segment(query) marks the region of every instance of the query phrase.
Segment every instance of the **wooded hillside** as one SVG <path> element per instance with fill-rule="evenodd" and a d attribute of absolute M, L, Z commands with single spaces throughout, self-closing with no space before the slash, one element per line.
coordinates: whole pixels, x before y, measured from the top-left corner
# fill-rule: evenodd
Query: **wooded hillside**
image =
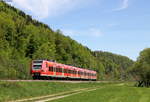
<path fill-rule="evenodd" d="M 99 62 L 101 62 L 104 68 L 103 70 L 103 74 L 105 77 L 103 78 L 108 79 L 118 79 L 123 80 L 128 79 L 128 76 L 127 71 L 129 67 L 133 65 L 134 62 L 132 60 L 125 56 L 115 54 L 108 52 L 99 51 L 95 51 L 94 53 L 93 51 L 94 56 L 96 57 Z"/>
<path fill-rule="evenodd" d="M 23 12 L 15 8 L 10 6 L 4 2 L 0 1 L 0 79 L 26 79 L 31 78 L 30 74 L 29 73 L 29 69 L 31 60 L 36 59 L 52 59 L 57 61 L 58 62 L 66 64 L 73 65 L 79 67 L 87 68 L 95 70 L 99 72 L 99 79 L 103 79 L 107 78 L 110 73 L 116 73 L 115 76 L 111 77 L 112 78 L 120 79 L 122 74 L 120 76 L 120 73 L 128 68 L 133 62 L 126 57 L 116 55 L 112 54 L 102 53 L 97 53 L 93 52 L 88 48 L 77 42 L 69 37 L 62 34 L 60 30 L 54 31 L 47 25 L 40 22 L 36 20 L 31 18 L 31 16 L 27 15 Z"/>

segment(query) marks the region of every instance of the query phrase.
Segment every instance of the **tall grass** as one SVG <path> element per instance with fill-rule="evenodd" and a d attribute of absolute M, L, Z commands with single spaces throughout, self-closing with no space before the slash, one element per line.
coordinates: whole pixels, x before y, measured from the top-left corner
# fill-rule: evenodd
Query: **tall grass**
<path fill-rule="evenodd" d="M 6 101 L 20 99 L 24 98 L 28 98 L 38 96 L 42 96 L 50 94 L 52 94 L 65 91 L 69 91 L 75 89 L 90 87 L 95 87 L 103 84 L 95 83 L 70 83 L 54 82 L 4 82 L 0 81 L 0 102 L 4 102 Z"/>
<path fill-rule="evenodd" d="M 95 91 L 86 92 L 78 94 L 68 97 L 62 98 L 63 99 L 58 99 L 54 101 L 50 101 L 53 102 L 150 102 L 150 88 L 140 88 L 126 85 L 120 84 L 112 84 L 110 85 L 106 85 L 105 87 L 98 89 Z"/>

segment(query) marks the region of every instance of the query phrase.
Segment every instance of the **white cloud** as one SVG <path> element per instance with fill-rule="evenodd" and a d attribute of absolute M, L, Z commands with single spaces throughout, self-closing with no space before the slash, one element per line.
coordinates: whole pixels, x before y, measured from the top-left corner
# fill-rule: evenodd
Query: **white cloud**
<path fill-rule="evenodd" d="M 85 1 L 91 1 L 89 0 L 13 0 L 12 5 L 14 5 L 14 6 L 19 8 L 23 10 L 25 10 L 37 18 L 43 19 L 41 18 L 47 18 L 49 16 L 55 16 L 60 15 L 69 11 L 75 8 L 76 8 L 77 5 L 81 5 L 82 4 L 87 2 Z"/>
<path fill-rule="evenodd" d="M 122 0 L 122 2 L 121 7 L 114 9 L 112 10 L 114 11 L 118 11 L 123 10 L 129 7 L 129 0 Z"/>
<path fill-rule="evenodd" d="M 109 27 L 115 27 L 119 25 L 118 23 L 110 23 L 105 26 Z"/>
<path fill-rule="evenodd" d="M 95 37 L 99 37 L 103 35 L 102 31 L 100 29 L 94 28 L 90 28 L 89 31 L 90 35 Z M 88 32 L 87 31 L 87 33 L 88 33 Z"/>
<path fill-rule="evenodd" d="M 87 29 L 83 31 L 84 30 L 78 30 L 80 31 L 76 30 L 64 29 L 62 30 L 63 34 L 67 35 L 68 36 L 82 36 L 86 37 L 84 36 L 93 37 L 100 37 L 104 34 L 103 33 L 100 29 L 96 28 L 90 28 L 88 29 Z"/>

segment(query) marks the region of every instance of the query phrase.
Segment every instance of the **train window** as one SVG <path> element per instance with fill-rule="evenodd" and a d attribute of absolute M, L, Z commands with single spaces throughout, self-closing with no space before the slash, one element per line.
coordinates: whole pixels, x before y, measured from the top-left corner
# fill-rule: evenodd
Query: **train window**
<path fill-rule="evenodd" d="M 59 72 L 59 68 L 56 68 L 56 72 Z"/>
<path fill-rule="evenodd" d="M 69 71 L 68 69 L 68 73 L 71 73 L 70 69 Z"/>
<path fill-rule="evenodd" d="M 33 68 L 35 69 L 39 69 L 43 66 L 41 65 L 33 65 Z"/>
<path fill-rule="evenodd" d="M 72 72 L 74 71 L 70 70 L 70 74 L 74 73 Z"/>
<path fill-rule="evenodd" d="M 33 65 L 33 67 L 41 67 L 41 65 Z"/>
<path fill-rule="evenodd" d="M 68 73 L 66 68 L 65 70 L 64 68 L 64 73 Z"/>
<path fill-rule="evenodd" d="M 56 68 L 56 72 L 62 72 L 62 68 Z"/>
<path fill-rule="evenodd" d="M 62 72 L 62 68 L 59 68 L 59 72 Z"/>
<path fill-rule="evenodd" d="M 49 71 L 53 71 L 53 67 L 51 67 L 53 66 L 49 67 Z"/>

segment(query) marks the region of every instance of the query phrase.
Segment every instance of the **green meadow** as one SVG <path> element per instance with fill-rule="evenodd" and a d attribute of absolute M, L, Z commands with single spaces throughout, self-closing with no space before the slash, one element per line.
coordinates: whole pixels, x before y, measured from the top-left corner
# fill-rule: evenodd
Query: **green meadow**
<path fill-rule="evenodd" d="M 106 84 L 93 83 L 95 82 L 89 83 L 71 83 L 55 82 L 8 82 L 0 81 L 0 102 L 3 102 L 13 100 L 19 99 L 30 98 L 39 96 L 43 96 L 57 93 L 68 91 L 70 91 L 83 88 L 94 87 L 105 85 Z"/>
<path fill-rule="evenodd" d="M 150 102 L 150 88 L 144 88 L 135 87 L 134 84 L 136 83 L 97 83 L 93 82 L 85 83 L 74 83 L 54 82 L 8 82 L 0 81 L 0 102 L 4 102 L 21 99 L 27 98 L 31 98 L 35 97 L 48 95 L 55 94 L 62 92 L 64 92 L 81 89 L 86 88 L 97 88 L 96 90 L 90 91 L 84 91 L 80 93 L 66 97 L 58 99 L 49 102 Z"/>
<path fill-rule="evenodd" d="M 93 91 L 85 92 L 78 94 L 63 98 L 51 101 L 49 102 L 150 102 L 150 88 L 142 88 L 134 87 L 133 84 L 108 84 L 110 85 L 105 85 L 101 88 L 97 88 L 99 89 Z"/>

